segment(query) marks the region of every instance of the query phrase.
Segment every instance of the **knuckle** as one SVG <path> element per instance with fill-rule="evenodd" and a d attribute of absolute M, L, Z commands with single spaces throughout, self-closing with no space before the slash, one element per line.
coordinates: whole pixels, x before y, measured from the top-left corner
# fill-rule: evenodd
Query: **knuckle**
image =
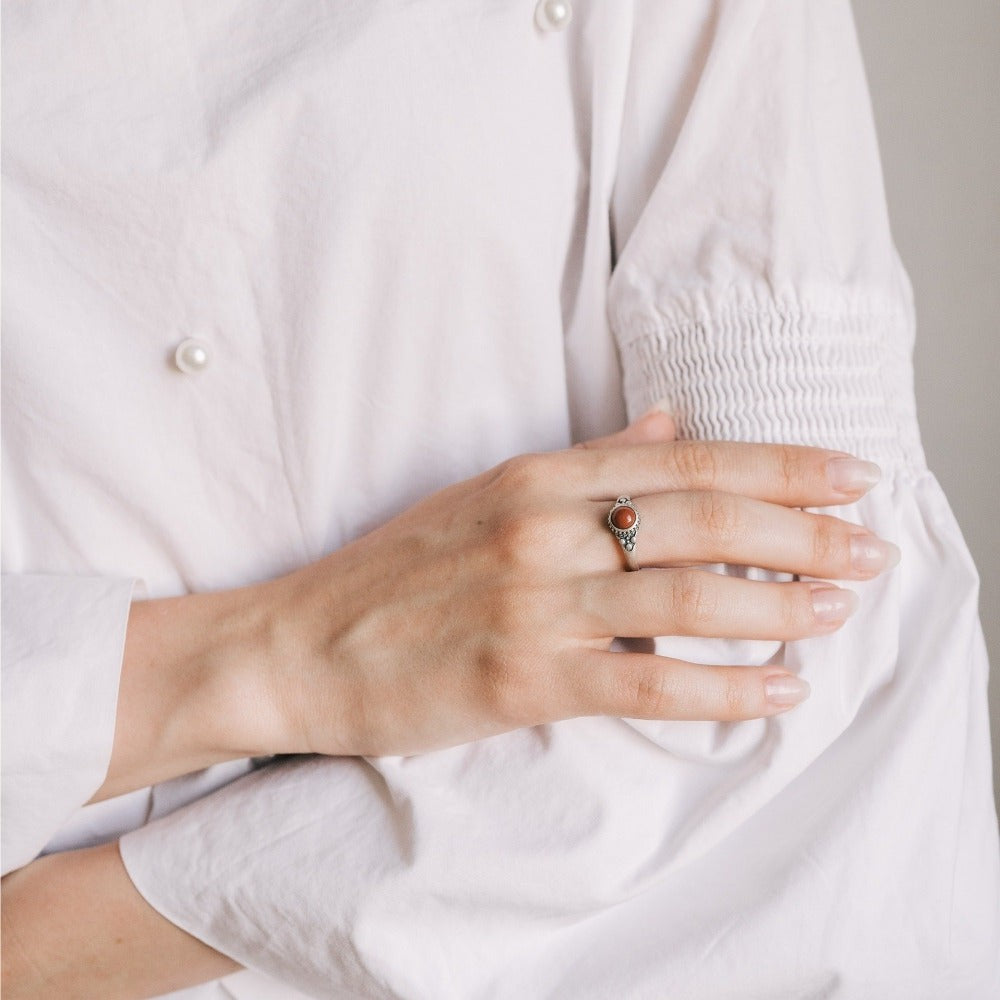
<path fill-rule="evenodd" d="M 756 714 L 754 710 L 757 700 L 746 680 L 736 675 L 731 674 L 725 679 L 723 694 L 725 710 L 728 716 L 732 718 L 747 718 Z"/>
<path fill-rule="evenodd" d="M 528 571 L 544 568 L 545 563 L 542 553 L 550 543 L 554 527 L 551 516 L 543 511 L 523 508 L 510 511 L 498 519 L 490 540 L 495 563 L 498 568 Z"/>
<path fill-rule="evenodd" d="M 803 475 L 799 454 L 796 450 L 788 446 L 780 446 L 778 457 L 778 472 L 782 489 L 786 493 L 797 493 L 802 485 Z"/>
<path fill-rule="evenodd" d="M 681 484 L 692 488 L 697 487 L 709 490 L 716 482 L 718 470 L 716 453 L 709 442 L 690 440 L 692 441 L 677 442 L 668 452 L 672 466 L 672 470 Z"/>
<path fill-rule="evenodd" d="M 717 590 L 711 585 L 710 574 L 695 570 L 679 570 L 674 573 L 672 580 L 671 600 L 677 625 L 687 634 L 701 634 L 701 630 L 715 622 L 719 603 Z"/>
<path fill-rule="evenodd" d="M 601 448 L 596 448 L 590 457 L 589 474 L 593 479 L 603 480 L 610 478 L 618 478 L 617 474 L 620 467 L 620 459 L 616 457 L 613 449 Z M 568 468 L 563 474 L 569 473 Z"/>
<path fill-rule="evenodd" d="M 735 497 L 715 491 L 707 491 L 694 494 L 694 515 L 697 525 L 714 539 L 724 544 L 738 540 L 742 530 L 742 519 Z"/>
<path fill-rule="evenodd" d="M 837 568 L 847 564 L 848 542 L 840 523 L 833 517 L 819 516 L 813 528 L 812 543 L 812 555 L 815 566 L 823 568 Z"/>
<path fill-rule="evenodd" d="M 549 456 L 543 453 L 526 453 L 506 460 L 497 467 L 496 484 L 502 492 L 514 496 L 534 493 L 542 489 L 550 477 L 549 464 Z"/>
<path fill-rule="evenodd" d="M 678 698 L 678 694 L 666 673 L 653 667 L 648 666 L 635 670 L 630 679 L 630 689 L 627 700 L 633 707 L 632 714 L 638 718 L 664 719 L 672 717 Z"/>
<path fill-rule="evenodd" d="M 792 637 L 813 632 L 816 618 L 812 602 L 811 590 L 808 584 L 787 587 L 780 604 L 781 625 L 784 635 Z"/>

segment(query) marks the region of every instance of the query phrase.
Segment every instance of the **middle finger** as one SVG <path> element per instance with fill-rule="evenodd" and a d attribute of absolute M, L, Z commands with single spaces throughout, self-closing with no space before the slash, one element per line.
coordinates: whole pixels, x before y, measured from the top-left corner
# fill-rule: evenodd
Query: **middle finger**
<path fill-rule="evenodd" d="M 607 573 L 581 581 L 576 607 L 584 610 L 593 632 L 587 638 L 675 636 L 780 640 L 798 639 L 824 634 L 839 628 L 859 604 L 856 593 L 822 581 L 802 582 L 775 582 L 748 580 L 695 568 L 654 569 L 643 573 Z"/>

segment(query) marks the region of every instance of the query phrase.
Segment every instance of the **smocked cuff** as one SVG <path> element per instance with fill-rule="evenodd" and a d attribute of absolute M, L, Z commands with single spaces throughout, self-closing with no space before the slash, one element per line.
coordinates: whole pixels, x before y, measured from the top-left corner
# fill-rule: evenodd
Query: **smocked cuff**
<path fill-rule="evenodd" d="M 681 438 L 797 443 L 846 451 L 887 467 L 919 471 L 926 468 L 912 397 L 911 322 L 906 310 L 820 312 L 785 303 L 766 308 L 722 307 L 692 315 L 667 312 L 629 316 L 617 330 L 629 413 L 633 418 L 661 399 L 675 416 Z"/>

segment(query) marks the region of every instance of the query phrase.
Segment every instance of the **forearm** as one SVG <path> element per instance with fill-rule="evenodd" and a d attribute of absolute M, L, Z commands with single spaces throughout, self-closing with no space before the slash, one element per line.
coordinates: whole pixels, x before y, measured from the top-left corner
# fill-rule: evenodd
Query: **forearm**
<path fill-rule="evenodd" d="M 120 682 L 112 756 L 105 780 L 92 802 L 230 759 L 289 749 L 274 693 L 274 664 L 281 655 L 281 610 L 287 603 L 285 586 L 281 580 L 235 590 L 134 602 L 130 608 Z M 107 1000 L 153 996 L 217 978 L 240 967 L 170 923 L 147 904 L 130 881 L 115 844 L 43 857 L 3 878 L 3 996 L 12 998 L 91 997 Z"/>
<path fill-rule="evenodd" d="M 134 602 L 129 615 L 117 708 L 113 751 L 105 781 L 91 801 L 97 801 L 223 761 L 285 750 L 268 685 L 275 649 L 277 582 L 222 592 Z"/>
<path fill-rule="evenodd" d="M 65 997 L 111 1000 L 152 996 L 210 980 L 238 969 L 239 965 L 167 921 L 145 902 L 131 883 L 114 843 L 98 847 L 47 856 L 5 877 L 2 882 L 3 994 L 8 1000 Z"/>

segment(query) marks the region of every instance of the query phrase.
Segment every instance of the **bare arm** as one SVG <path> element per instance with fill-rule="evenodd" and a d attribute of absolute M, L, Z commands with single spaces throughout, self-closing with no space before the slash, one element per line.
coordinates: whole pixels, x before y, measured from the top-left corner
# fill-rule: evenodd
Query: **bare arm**
<path fill-rule="evenodd" d="M 91 800 L 95 802 L 227 760 L 280 751 L 279 740 L 268 750 L 273 716 L 264 694 L 268 660 L 274 653 L 269 625 L 273 608 L 267 584 L 236 590 L 133 602 L 130 610 L 121 675 L 112 755 L 105 781 Z"/>
<path fill-rule="evenodd" d="M 7 1000 L 48 1000 L 52 997 L 103 1000 L 130 1000 L 157 995 L 217 978 L 241 967 L 166 920 L 145 902 L 132 884 L 121 861 L 116 843 L 88 849 L 46 856 L 2 879 L 2 921 L 3 993 Z"/>

